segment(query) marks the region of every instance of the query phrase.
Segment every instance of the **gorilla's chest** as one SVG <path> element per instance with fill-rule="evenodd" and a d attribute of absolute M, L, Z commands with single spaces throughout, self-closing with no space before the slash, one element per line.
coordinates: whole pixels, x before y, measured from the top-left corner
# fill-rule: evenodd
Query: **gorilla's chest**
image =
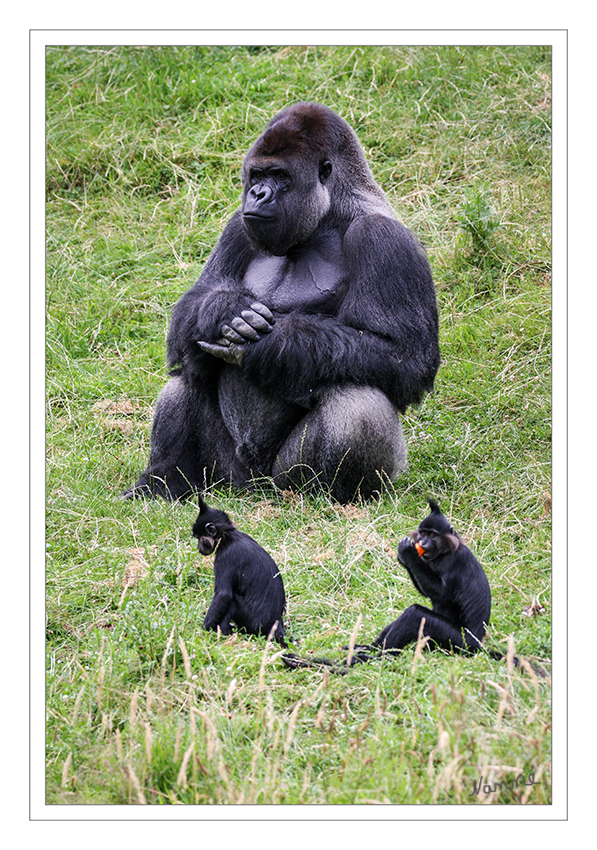
<path fill-rule="evenodd" d="M 256 298 L 275 311 L 286 312 L 296 309 L 308 312 L 334 312 L 338 307 L 346 291 L 347 271 L 340 238 L 337 234 L 331 234 L 322 244 L 307 250 L 294 257 L 261 256 L 252 261 L 248 268 L 243 281 L 245 287 L 254 294 Z"/>

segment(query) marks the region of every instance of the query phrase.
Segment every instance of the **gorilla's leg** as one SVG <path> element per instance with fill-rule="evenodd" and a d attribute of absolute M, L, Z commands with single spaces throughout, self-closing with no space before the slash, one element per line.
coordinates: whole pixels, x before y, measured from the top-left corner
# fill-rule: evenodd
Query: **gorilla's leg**
<path fill-rule="evenodd" d="M 159 496 L 174 500 L 182 498 L 214 481 L 221 480 L 244 481 L 249 476 L 246 470 L 238 468 L 233 442 L 224 424 L 217 401 L 211 398 L 209 394 L 189 387 L 181 377 L 172 377 L 159 395 L 156 405 L 152 430 L 150 459 L 148 467 L 134 486 L 123 494 L 123 498 L 132 498 L 138 496 Z"/>
<path fill-rule="evenodd" d="M 379 390 L 368 387 L 334 387 L 326 393 L 317 407 L 305 416 L 293 430 L 279 451 L 272 473 L 277 487 L 315 489 L 323 485 L 329 487 L 332 496 L 340 502 L 348 502 L 358 494 L 365 498 L 383 489 L 384 483 L 395 479 L 400 472 L 406 469 L 407 452 L 399 416 L 387 397 Z"/>
<path fill-rule="evenodd" d="M 430 638 L 431 643 L 429 648 L 438 647 L 449 651 L 474 652 L 480 648 L 480 642 L 472 635 L 467 635 L 466 631 L 461 629 L 442 616 L 424 606 L 416 604 L 406 609 L 395 621 L 383 629 L 373 643 L 373 647 L 378 647 L 390 652 L 397 652 L 410 643 L 414 643 L 418 640 L 422 620 L 425 619 L 422 636 Z"/>
<path fill-rule="evenodd" d="M 270 475 L 272 467 L 280 446 L 305 414 L 305 409 L 285 402 L 279 398 L 268 393 L 246 379 L 237 367 L 225 366 L 222 370 L 218 385 L 219 406 L 226 428 L 234 443 L 237 464 L 248 471 L 247 478 L 258 478 Z"/>

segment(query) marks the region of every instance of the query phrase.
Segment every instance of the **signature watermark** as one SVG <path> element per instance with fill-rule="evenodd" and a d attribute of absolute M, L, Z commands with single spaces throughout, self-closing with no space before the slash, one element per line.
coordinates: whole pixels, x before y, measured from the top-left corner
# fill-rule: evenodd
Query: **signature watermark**
<path fill-rule="evenodd" d="M 507 782 L 502 781 L 491 784 L 487 781 L 487 778 L 479 777 L 478 782 L 473 779 L 473 791 L 469 793 L 468 797 L 494 793 L 499 790 L 513 790 L 518 787 L 538 785 L 542 783 L 535 781 L 534 773 L 529 773 L 527 779 L 522 773 L 515 778 Z"/>

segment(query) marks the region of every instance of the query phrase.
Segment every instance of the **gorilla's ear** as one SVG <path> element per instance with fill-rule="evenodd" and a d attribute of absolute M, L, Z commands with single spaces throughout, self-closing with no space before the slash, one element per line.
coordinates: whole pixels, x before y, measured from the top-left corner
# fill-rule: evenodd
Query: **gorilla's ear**
<path fill-rule="evenodd" d="M 319 168 L 319 178 L 321 183 L 324 184 L 329 177 L 332 171 L 332 163 L 326 159 L 325 161 L 321 162 Z"/>

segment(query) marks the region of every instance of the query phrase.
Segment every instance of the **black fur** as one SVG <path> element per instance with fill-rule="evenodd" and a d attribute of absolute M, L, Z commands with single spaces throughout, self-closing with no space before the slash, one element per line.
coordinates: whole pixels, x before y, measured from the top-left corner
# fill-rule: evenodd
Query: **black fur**
<path fill-rule="evenodd" d="M 277 566 L 269 554 L 250 536 L 238 530 L 224 512 L 209 507 L 199 498 L 200 512 L 193 526 L 193 536 L 198 539 L 198 548 L 201 554 L 210 556 L 215 550 L 214 569 L 214 595 L 204 622 L 206 630 L 220 630 L 223 635 L 230 634 L 230 625 L 233 621 L 238 628 L 250 634 L 269 636 L 273 632 L 273 638 L 282 645 L 286 647 L 283 615 L 285 604 L 285 595 L 282 577 Z"/>
<path fill-rule="evenodd" d="M 422 636 L 430 638 L 430 649 L 435 647 L 472 654 L 479 650 L 489 622 L 491 609 L 491 591 L 485 572 L 469 548 L 465 546 L 435 502 L 428 500 L 433 512 L 419 525 L 419 530 L 399 543 L 398 560 L 406 569 L 417 590 L 432 601 L 432 609 L 416 604 L 407 609 L 399 618 L 384 629 L 371 645 L 385 651 L 396 652 L 418 639 L 422 620 L 425 619 Z M 417 550 L 417 543 L 425 551 L 421 556 Z"/>
<path fill-rule="evenodd" d="M 489 622 L 491 609 L 491 591 L 485 572 L 469 548 L 465 546 L 435 502 L 428 500 L 433 512 L 419 525 L 418 530 L 399 543 L 398 560 L 406 569 L 417 590 L 432 601 L 432 608 L 417 604 L 406 609 L 400 617 L 385 628 L 370 645 L 357 645 L 350 664 L 365 662 L 384 653 L 396 654 L 407 645 L 418 641 L 424 619 L 421 636 L 429 638 L 428 649 L 438 648 L 470 654 L 479 651 Z M 288 667 L 317 666 L 329 663 L 324 659 L 311 661 L 289 654 L 283 657 Z M 423 549 L 422 556 L 416 549 L 417 544 Z M 344 670 L 340 664 L 335 672 Z"/>
<path fill-rule="evenodd" d="M 435 290 L 426 256 L 410 232 L 396 219 L 380 187 L 374 181 L 353 129 L 326 106 L 302 103 L 277 114 L 248 153 L 243 166 L 243 202 L 231 218 L 195 286 L 174 307 L 168 339 L 168 358 L 173 374 L 156 405 L 149 467 L 125 497 L 141 494 L 180 498 L 216 479 L 244 486 L 257 476 L 272 476 L 279 487 L 328 487 L 335 498 L 346 502 L 359 493 L 366 497 L 406 467 L 406 449 L 398 414 L 432 390 L 439 363 L 438 324 Z"/>

